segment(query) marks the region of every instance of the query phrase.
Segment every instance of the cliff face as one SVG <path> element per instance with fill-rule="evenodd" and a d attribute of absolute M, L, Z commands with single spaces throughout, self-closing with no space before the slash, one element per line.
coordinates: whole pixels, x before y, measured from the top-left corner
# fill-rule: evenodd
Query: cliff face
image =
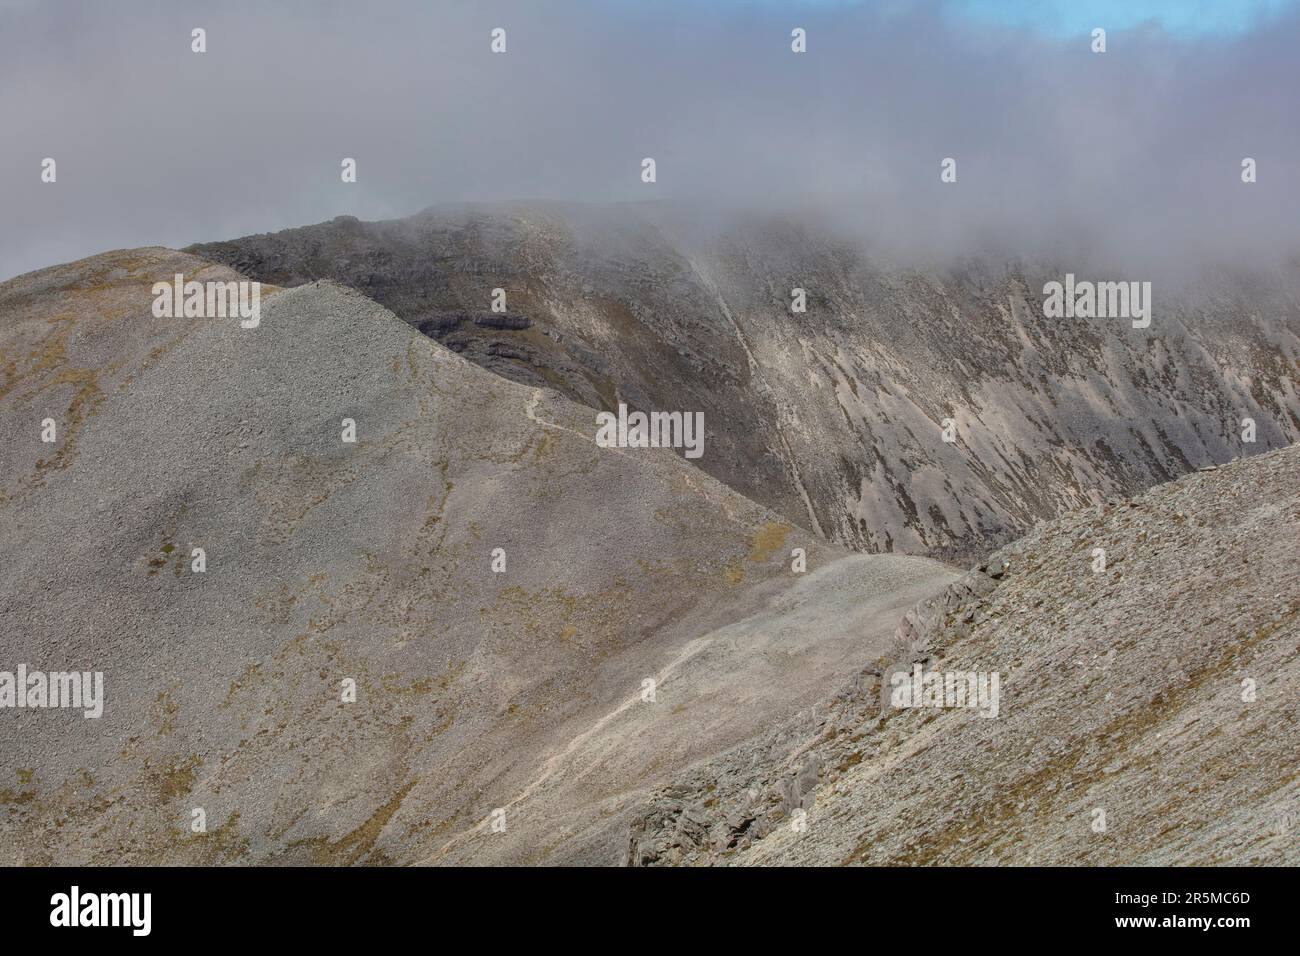
<path fill-rule="evenodd" d="M 636 205 L 597 207 L 540 205 L 435 208 L 405 220 L 371 223 L 344 218 L 310 227 L 192 247 L 193 252 L 265 281 L 291 286 L 326 276 L 361 291 L 466 358 L 523 384 L 549 387 L 591 408 L 704 411 L 709 448 L 698 467 L 802 527 L 858 551 L 918 553 L 970 561 L 1070 508 L 1141 490 L 1203 466 L 1300 440 L 1300 398 L 1295 385 L 1300 343 L 1300 290 L 1295 276 L 1221 274 L 1193 283 L 1154 285 L 1150 328 L 1134 329 L 1127 318 L 1046 318 L 1041 289 L 1068 269 L 983 263 L 924 271 L 879 268 L 853 243 L 811 226 L 750 218 L 701 228 L 683 211 Z M 805 289 L 807 313 L 791 311 L 794 288 Z M 506 313 L 491 311 L 494 288 L 506 290 Z M 1255 421 L 1255 443 L 1242 442 L 1243 419 Z"/>
<path fill-rule="evenodd" d="M 907 615 L 889 652 L 872 659 L 844 690 L 763 737 L 682 775 L 647 804 L 632 824 L 628 859 L 631 864 L 1156 865 L 1292 864 L 1300 861 L 1295 825 L 1300 789 L 1294 758 L 1300 750 L 1300 594 L 1295 585 L 1300 552 L 1300 445 L 1191 475 L 1137 497 L 1069 513 L 1002 550 Z M 899 699 L 897 672 L 910 674 L 998 674 L 996 709 Z"/>

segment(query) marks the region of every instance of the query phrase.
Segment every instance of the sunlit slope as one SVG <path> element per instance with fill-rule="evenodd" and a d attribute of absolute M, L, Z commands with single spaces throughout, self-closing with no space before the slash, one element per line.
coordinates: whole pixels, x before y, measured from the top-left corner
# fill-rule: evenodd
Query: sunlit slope
<path fill-rule="evenodd" d="M 1145 865 L 1297 864 L 1296 807 L 1300 794 L 1300 587 L 1300 445 L 1164 484 L 1137 498 L 1071 513 L 1012 544 L 908 615 L 897 646 L 879 657 L 864 657 L 859 677 L 821 705 L 822 722 L 815 728 L 797 720 L 675 780 L 646 806 L 633 824 L 629 859 L 637 864 Z M 911 674 L 918 663 L 924 673 L 1001 675 L 997 716 L 983 717 L 978 707 L 895 707 L 894 667 Z"/>
<path fill-rule="evenodd" d="M 845 675 L 862 647 L 886 639 L 905 607 L 951 579 L 948 569 L 924 559 L 874 559 L 864 566 L 720 484 L 669 450 L 597 448 L 594 411 L 468 363 L 359 294 L 326 282 L 262 295 L 260 325 L 246 330 L 234 319 L 155 319 L 151 285 L 172 279 L 237 280 L 243 277 L 182 253 L 149 249 L 109 253 L 0 284 L 0 434 L 8 452 L 0 465 L 3 669 L 88 670 L 105 674 L 104 716 L 91 720 L 72 710 L 0 709 L 0 839 L 7 863 L 282 862 L 332 863 L 622 858 L 627 827 L 616 825 L 644 788 L 817 699 Z M 496 807 L 506 809 L 505 833 L 480 828 Z M 794 548 L 807 550 L 808 574 L 791 571 Z M 655 703 L 640 699 L 647 677 L 658 682 Z M 43 420 L 57 423 L 57 441 L 41 442 Z M 194 548 L 202 548 L 207 569 L 193 571 Z M 344 442 L 345 419 L 355 423 L 355 442 Z M 755 621 L 795 621 L 787 631 Z"/>

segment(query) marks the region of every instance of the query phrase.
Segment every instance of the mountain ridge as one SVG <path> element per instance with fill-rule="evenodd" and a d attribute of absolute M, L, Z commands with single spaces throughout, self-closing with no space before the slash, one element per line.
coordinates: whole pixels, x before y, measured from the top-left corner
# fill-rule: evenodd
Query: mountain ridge
<path fill-rule="evenodd" d="M 905 609 L 955 573 L 926 557 L 852 556 L 727 488 L 668 449 L 598 448 L 595 413 L 546 389 L 513 383 L 457 356 L 356 292 L 328 281 L 264 291 L 255 329 L 235 319 L 155 317 L 153 283 L 241 281 L 240 273 L 179 252 L 152 248 L 112 252 L 0 283 L 0 436 L 11 451 L 0 465 L 0 622 L 8 636 L 0 669 L 82 670 L 104 674 L 103 717 L 31 708 L 3 711 L 10 728 L 0 755 L 0 831 L 6 864 L 335 864 L 617 862 L 624 849 L 627 816 L 657 779 L 754 735 L 772 719 L 813 701 L 852 670 L 862 647 L 885 643 Z M 660 678 L 655 701 L 642 701 L 645 680 Z M 495 809 L 507 811 L 504 833 L 490 828 Z M 793 571 L 793 550 L 803 550 L 808 574 Z M 40 440 L 45 418 L 57 426 L 54 442 Z"/>
<path fill-rule="evenodd" d="M 370 223 L 349 219 L 188 248 L 265 281 L 288 285 L 325 275 L 368 294 L 416 327 L 474 362 L 522 383 L 549 387 L 585 405 L 612 411 L 620 401 L 642 410 L 687 408 L 704 412 L 711 451 L 698 465 L 715 477 L 801 526 L 856 551 L 922 553 L 966 565 L 1069 508 L 1140 491 L 1194 469 L 1300 440 L 1300 396 L 1295 385 L 1300 345 L 1300 285 L 1294 271 L 1247 276 L 1227 270 L 1191 282 L 1156 284 L 1153 326 L 1135 331 L 1125 319 L 1047 319 L 1035 290 L 1062 273 L 1041 265 L 956 263 L 926 271 L 875 265 L 859 241 L 819 226 L 752 216 L 717 224 L 652 205 L 512 204 L 435 207 L 407 219 Z M 495 288 L 505 289 L 509 322 L 490 310 Z M 791 314 L 793 288 L 805 289 L 808 312 Z M 1255 446 L 1242 442 L 1243 419 L 1255 422 Z"/>

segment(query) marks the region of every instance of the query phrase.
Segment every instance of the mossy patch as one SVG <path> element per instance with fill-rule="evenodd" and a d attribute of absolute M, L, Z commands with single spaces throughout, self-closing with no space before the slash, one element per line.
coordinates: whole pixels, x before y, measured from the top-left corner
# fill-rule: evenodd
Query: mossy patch
<path fill-rule="evenodd" d="M 751 562 L 760 563 L 768 561 L 776 552 L 782 548 L 789 534 L 793 530 L 791 525 L 778 522 L 766 522 L 754 534 L 751 539 L 751 548 L 748 558 Z"/>

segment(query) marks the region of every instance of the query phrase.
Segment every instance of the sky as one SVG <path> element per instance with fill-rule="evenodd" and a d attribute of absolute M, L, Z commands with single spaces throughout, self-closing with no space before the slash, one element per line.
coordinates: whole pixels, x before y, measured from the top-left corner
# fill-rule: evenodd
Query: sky
<path fill-rule="evenodd" d="M 691 205 L 824 211 L 890 255 L 1032 254 L 1064 244 L 1134 259 L 1162 257 L 1184 263 L 1293 257 L 1300 248 L 1300 13 L 1295 2 L 1212 3 L 1207 0 L 880 0 L 715 0 L 390 0 L 257 2 L 0 0 L 0 279 L 114 248 L 209 241 L 354 215 L 367 219 L 399 217 L 442 202 L 546 199 L 588 202 L 675 200 Z M 807 53 L 791 52 L 791 30 L 806 30 Z M 343 158 L 357 160 L 357 182 L 341 182 Z M 194 27 L 206 29 L 207 53 L 190 50 Z M 939 180 L 943 159 L 956 159 L 957 182 Z M 643 158 L 655 158 L 657 182 L 641 182 Z M 1106 53 L 1091 51 L 1094 27 L 1107 30 Z M 505 28 L 506 53 L 492 53 L 490 33 Z M 41 182 L 42 160 L 55 159 L 57 182 Z M 1256 160 L 1257 182 L 1241 182 L 1241 162 Z"/>
<path fill-rule="evenodd" d="M 1290 0 L 1093 0 L 1089 2 L 1069 0 L 955 0 L 948 6 L 952 12 L 965 17 L 1013 26 L 1027 26 L 1047 34 L 1062 37 L 1090 32 L 1094 27 L 1103 26 L 1111 30 L 1125 30 L 1151 25 L 1179 37 L 1209 36 L 1220 37 L 1238 35 L 1267 24 L 1291 5 Z"/>

